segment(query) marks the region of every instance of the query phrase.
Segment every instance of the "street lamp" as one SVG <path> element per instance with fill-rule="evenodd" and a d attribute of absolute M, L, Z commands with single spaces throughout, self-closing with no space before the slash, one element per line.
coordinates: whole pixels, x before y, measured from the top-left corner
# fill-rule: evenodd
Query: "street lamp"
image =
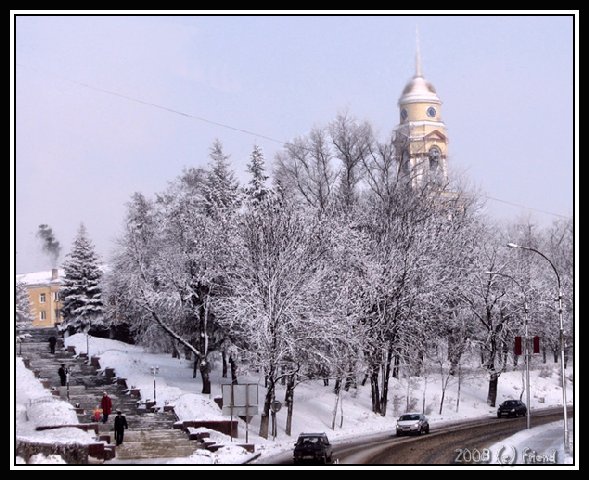
<path fill-rule="evenodd" d="M 160 373 L 159 372 L 159 366 L 151 366 L 150 368 L 153 375 L 153 379 L 154 395 L 154 404 L 156 401 L 156 374 Z"/>
<path fill-rule="evenodd" d="M 559 325 L 560 332 L 559 336 L 561 355 L 561 373 L 562 379 L 561 384 L 562 388 L 563 410 L 564 432 L 564 451 L 568 453 L 569 452 L 568 443 L 568 422 L 567 413 L 566 390 L 565 364 L 564 353 L 564 330 L 562 310 L 562 293 L 560 276 L 555 266 L 551 260 L 542 253 L 534 248 L 520 245 L 511 242 L 506 244 L 510 248 L 517 248 L 534 252 L 549 262 L 556 276 L 558 288 L 558 303 Z"/>
<path fill-rule="evenodd" d="M 530 429 L 530 418 L 531 414 L 530 391 L 529 362 L 529 348 L 528 325 L 528 306 L 526 292 L 522 285 L 513 277 L 507 274 L 499 272 L 488 271 L 484 273 L 491 275 L 496 275 L 503 276 L 509 279 L 521 289 L 524 299 L 524 357 L 525 365 L 526 387 L 526 402 L 527 406 L 526 421 L 527 429 Z"/>

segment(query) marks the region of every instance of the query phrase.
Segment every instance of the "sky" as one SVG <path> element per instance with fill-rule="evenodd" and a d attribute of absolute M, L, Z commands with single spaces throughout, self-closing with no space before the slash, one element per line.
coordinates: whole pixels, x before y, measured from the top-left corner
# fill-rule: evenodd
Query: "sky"
<path fill-rule="evenodd" d="M 222 142 L 240 181 L 247 181 L 245 167 L 254 142 L 260 146 L 270 164 L 283 143 L 331 121 L 342 111 L 372 123 L 381 140 L 398 124 L 397 100 L 414 71 L 415 29 L 419 28 L 424 77 L 433 83 L 443 103 L 443 119 L 449 131 L 449 169 L 465 177 L 489 197 L 485 210 L 492 218 L 513 220 L 531 216 L 532 223 L 544 226 L 556 219 L 573 214 L 574 133 L 574 48 L 573 16 L 201 16 L 15 16 L 15 150 L 15 272 L 22 273 L 52 268 L 50 256 L 44 255 L 36 234 L 39 224 L 49 224 L 62 247 L 60 265 L 70 248 L 80 223 L 84 223 L 102 261 L 107 261 L 122 230 L 127 202 L 135 191 L 149 195 L 162 190 L 187 167 L 206 166 L 210 147 L 216 138 Z"/>

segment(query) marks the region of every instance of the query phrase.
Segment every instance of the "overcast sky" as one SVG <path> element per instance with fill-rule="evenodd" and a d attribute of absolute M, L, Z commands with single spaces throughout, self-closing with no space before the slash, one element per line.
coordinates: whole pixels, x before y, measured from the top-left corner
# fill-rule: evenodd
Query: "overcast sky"
<path fill-rule="evenodd" d="M 217 138 L 224 144 L 239 178 L 245 180 L 245 165 L 254 142 L 260 144 L 269 162 L 281 147 L 262 136 L 287 141 L 329 121 L 344 110 L 362 120 L 369 120 L 383 139 L 398 122 L 397 99 L 414 70 L 415 26 L 420 29 L 424 76 L 434 84 L 443 103 L 443 118 L 450 134 L 450 168 L 464 173 L 490 197 L 561 215 L 573 215 L 573 17 L 454 17 L 446 16 L 314 17 L 196 16 L 174 17 L 53 17 L 19 16 L 16 20 L 16 251 L 16 271 L 20 273 L 51 268 L 50 258 L 43 256 L 35 235 L 39 224 L 50 224 L 63 247 L 60 263 L 69 249 L 80 222 L 84 222 L 100 256 L 106 261 L 123 223 L 125 205 L 133 192 L 153 193 L 161 190 L 186 167 L 207 165 L 209 145 Z M 488 200 L 487 211 L 496 218 L 517 218 L 531 213 L 535 224 L 547 224 L 558 217 Z M 262 135 L 252 136 L 130 100 L 125 95 Z"/>

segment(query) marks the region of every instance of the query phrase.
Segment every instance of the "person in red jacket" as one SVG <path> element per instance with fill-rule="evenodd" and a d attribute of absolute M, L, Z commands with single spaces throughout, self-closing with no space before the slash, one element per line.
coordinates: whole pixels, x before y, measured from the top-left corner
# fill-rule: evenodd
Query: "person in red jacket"
<path fill-rule="evenodd" d="M 105 391 L 101 400 L 102 415 L 102 423 L 106 423 L 108 419 L 108 417 L 112 411 L 112 401 L 108 395 L 106 391 Z"/>

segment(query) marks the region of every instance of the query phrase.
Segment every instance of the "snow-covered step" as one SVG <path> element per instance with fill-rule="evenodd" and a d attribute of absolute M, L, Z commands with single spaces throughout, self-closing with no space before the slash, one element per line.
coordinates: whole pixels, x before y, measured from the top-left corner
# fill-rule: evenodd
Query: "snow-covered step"
<path fill-rule="evenodd" d="M 117 459 L 152 458 L 167 458 L 187 456 L 191 455 L 195 450 L 199 448 L 197 443 L 189 441 L 186 435 L 179 431 L 169 429 L 163 430 L 135 431 L 131 429 L 125 431 L 124 443 L 117 447 L 116 454 Z"/>

